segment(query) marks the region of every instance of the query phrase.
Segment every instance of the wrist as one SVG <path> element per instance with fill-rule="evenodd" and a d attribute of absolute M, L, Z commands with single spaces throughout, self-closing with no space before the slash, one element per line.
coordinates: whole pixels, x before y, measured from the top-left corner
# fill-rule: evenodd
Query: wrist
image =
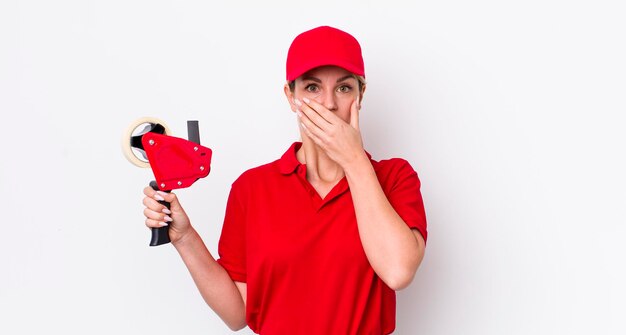
<path fill-rule="evenodd" d="M 193 242 L 194 238 L 199 236 L 196 230 L 191 226 L 184 232 L 179 235 L 181 236 L 176 239 L 177 240 L 172 240 L 172 245 L 177 249 L 183 248 Z"/>
<path fill-rule="evenodd" d="M 370 160 L 364 150 L 363 150 L 358 153 L 354 155 L 354 157 L 345 163 L 342 167 L 346 176 L 356 175 L 362 172 L 372 168 Z"/>

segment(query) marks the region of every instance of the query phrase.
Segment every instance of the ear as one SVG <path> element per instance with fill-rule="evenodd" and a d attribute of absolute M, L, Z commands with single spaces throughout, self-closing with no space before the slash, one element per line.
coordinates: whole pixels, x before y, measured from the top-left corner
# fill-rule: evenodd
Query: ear
<path fill-rule="evenodd" d="M 292 92 L 289 87 L 289 83 L 287 82 L 284 86 L 284 93 L 290 105 L 291 110 L 295 113 L 297 109 L 297 107 L 295 104 L 294 100 L 294 96 Z"/>

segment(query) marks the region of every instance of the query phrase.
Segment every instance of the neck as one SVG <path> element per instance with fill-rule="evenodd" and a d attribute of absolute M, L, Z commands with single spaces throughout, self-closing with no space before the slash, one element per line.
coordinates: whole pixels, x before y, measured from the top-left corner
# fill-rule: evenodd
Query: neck
<path fill-rule="evenodd" d="M 329 158 L 323 150 L 310 139 L 303 135 L 303 144 L 296 154 L 298 159 L 301 163 L 306 164 L 307 174 L 307 180 L 312 183 L 336 184 L 339 180 L 345 176 L 343 169 L 335 162 Z"/>

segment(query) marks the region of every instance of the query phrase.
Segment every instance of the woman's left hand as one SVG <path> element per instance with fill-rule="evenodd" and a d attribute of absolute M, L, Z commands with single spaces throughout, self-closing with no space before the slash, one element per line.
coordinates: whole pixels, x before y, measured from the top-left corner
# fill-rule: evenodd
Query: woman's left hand
<path fill-rule="evenodd" d="M 295 102 L 298 107 L 297 113 L 299 117 L 301 127 L 306 135 L 312 139 L 318 146 L 324 150 L 329 157 L 345 169 L 350 163 L 365 155 L 359 128 L 359 107 L 358 98 L 351 104 L 350 111 L 350 123 L 346 122 L 334 113 L 316 101 L 304 98 L 300 102 L 297 98 Z"/>

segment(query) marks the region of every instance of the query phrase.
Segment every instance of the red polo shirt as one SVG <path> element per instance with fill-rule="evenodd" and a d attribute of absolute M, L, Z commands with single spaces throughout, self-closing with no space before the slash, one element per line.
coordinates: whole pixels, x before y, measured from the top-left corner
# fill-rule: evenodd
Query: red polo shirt
<path fill-rule="evenodd" d="M 343 178 L 323 200 L 306 179 L 306 166 L 297 161 L 296 152 L 302 143 L 294 143 L 279 160 L 247 171 L 233 183 L 226 210 L 225 219 L 218 249 L 220 263 L 227 271 L 233 280 L 247 283 L 246 317 L 248 325 L 254 332 L 264 335 L 366 334 L 371 335 L 389 334 L 395 329 L 395 293 L 376 274 L 367 260 L 359 236 L 353 203 L 346 178 Z M 381 185 L 391 204 L 409 227 L 418 229 L 426 240 L 426 223 L 418 176 L 407 161 L 400 159 L 378 161 L 371 160 Z"/>

